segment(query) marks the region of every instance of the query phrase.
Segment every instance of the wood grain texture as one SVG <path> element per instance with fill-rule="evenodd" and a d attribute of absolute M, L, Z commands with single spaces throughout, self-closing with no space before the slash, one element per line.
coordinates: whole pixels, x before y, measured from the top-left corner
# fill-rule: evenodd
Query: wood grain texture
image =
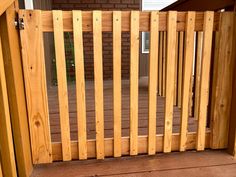
<path fill-rule="evenodd" d="M 157 91 L 158 71 L 158 45 L 157 41 L 159 40 L 158 37 L 158 32 L 159 26 L 158 28 L 159 22 L 159 12 L 153 11 L 151 14 L 151 22 L 150 41 L 150 50 L 149 69 L 149 105 L 148 110 L 149 108 L 148 114 L 149 118 L 148 125 L 148 154 L 151 155 L 155 154 L 156 152 L 156 113 L 157 95 Z"/>
<path fill-rule="evenodd" d="M 27 103 L 30 132 L 32 157 L 34 164 L 41 163 L 48 163 L 52 162 L 51 138 L 50 133 L 49 120 L 48 101 L 46 84 L 45 63 L 42 30 L 41 15 L 41 11 L 37 10 L 33 11 L 20 11 L 20 17 L 24 19 L 25 24 L 25 29 L 20 31 L 22 51 L 23 66 L 25 87 Z"/>
<path fill-rule="evenodd" d="M 158 85 L 158 92 L 161 97 L 163 95 L 162 90 L 163 84 L 162 86 L 163 82 L 163 72 L 162 74 L 163 70 L 163 32 L 159 32 L 159 55 L 158 62 L 159 60 L 158 67 L 159 65 L 158 72 L 159 72 L 158 75 L 159 76 L 158 81 L 159 82 Z"/>
<path fill-rule="evenodd" d="M 138 142 L 139 146 L 138 151 L 139 154 L 147 154 L 148 152 L 148 136 L 139 136 L 138 138 Z M 105 157 L 112 157 L 113 155 L 113 138 L 105 138 L 105 149 L 104 153 Z M 196 145 L 196 133 L 188 133 L 186 146 L 186 150 L 190 150 L 195 149 Z M 53 160 L 56 161 L 62 160 L 61 143 L 53 143 Z M 89 140 L 87 141 L 88 147 L 88 158 L 96 158 L 96 152 L 95 148 L 96 144 L 96 140 Z M 129 155 L 130 155 L 129 142 L 130 138 L 128 137 L 122 137 L 122 156 Z M 178 151 L 179 149 L 179 143 L 180 135 L 177 133 L 171 136 L 172 140 L 171 151 Z M 163 142 L 164 138 L 163 135 L 156 135 L 156 152 L 163 152 Z M 74 141 L 71 142 L 72 155 L 72 159 L 78 159 L 78 142 Z M 210 132 L 206 132 L 206 137 L 205 139 L 206 143 L 206 147 L 210 148 Z"/>
<path fill-rule="evenodd" d="M 197 139 L 196 149 L 199 151 L 205 149 L 205 137 L 206 127 L 207 113 L 207 109 L 209 93 L 210 70 L 211 60 L 212 37 L 213 29 L 214 16 L 214 12 L 208 11 L 206 13 L 205 11 L 204 24 L 203 31 L 204 35 L 203 40 L 203 46 L 201 70 L 200 92 L 199 103 L 199 118 L 198 122 Z"/>
<path fill-rule="evenodd" d="M 188 112 L 189 106 L 188 108 L 189 102 L 189 90 L 191 86 L 191 81 L 193 64 L 193 60 L 194 54 L 193 56 L 194 50 L 194 30 L 195 16 L 195 12 L 188 12 L 186 22 L 187 20 L 186 27 L 185 45 L 184 54 L 184 65 L 183 84 L 183 91 L 182 100 L 181 119 L 181 127 L 180 146 L 180 151 L 185 151 L 186 147 L 187 134 L 188 118 Z"/>
<path fill-rule="evenodd" d="M 0 16 L 6 11 L 9 6 L 13 4 L 15 0 L 1 0 L 0 7 Z"/>
<path fill-rule="evenodd" d="M 2 47 L 1 41 L 0 43 L 0 111 L 0 123 L 1 127 L 0 132 L 0 156 L 2 161 L 3 175 L 5 177 L 17 177 L 17 174 L 15 160 L 15 156 L 13 144 L 12 133 L 11 122 L 10 117 L 9 106 L 7 89 L 6 82 L 5 71 L 3 58 Z M 1 35 L 0 37 L 0 42 L 1 40 Z"/>
<path fill-rule="evenodd" d="M 57 77 L 58 85 L 58 96 L 59 102 L 61 133 L 61 137 L 63 153 L 63 161 L 67 161 L 71 160 L 71 156 L 70 137 L 69 114 L 68 99 L 67 83 L 66 72 L 66 64 L 65 55 L 64 38 L 62 16 L 62 11 L 53 11 L 53 15 L 54 35 L 55 48 L 56 64 Z"/>
<path fill-rule="evenodd" d="M 234 13 L 230 12 L 226 12 L 221 14 L 220 19 L 220 23 L 218 45 L 219 45 L 214 63 L 213 89 L 212 96 L 211 95 L 212 101 L 212 110 L 211 121 L 212 129 L 212 148 L 216 149 L 219 148 L 226 148 L 228 145 L 228 137 L 231 106 L 233 82 L 234 66 L 235 62 L 235 58 L 232 57 L 233 53 L 233 48 L 234 22 Z"/>
<path fill-rule="evenodd" d="M 95 99 L 95 104 L 96 124 L 96 147 L 97 159 L 103 159 L 104 157 L 104 111 L 103 90 L 103 71 L 102 50 L 102 15 L 101 11 L 94 11 L 93 14 L 93 40 L 94 46 L 93 44 L 94 50 L 94 69 Z"/>
<path fill-rule="evenodd" d="M 178 82 L 178 78 L 177 80 L 178 76 L 178 54 L 179 38 L 179 32 L 176 32 L 176 46 L 175 61 L 175 67 L 174 82 L 174 106 L 178 105 L 177 104 L 177 94 Z"/>
<path fill-rule="evenodd" d="M 183 79 L 183 68 L 184 52 L 184 32 L 179 32 L 179 39 L 178 56 L 178 91 L 177 95 L 178 93 L 177 99 L 178 97 L 177 104 L 177 105 L 180 109 L 182 106 L 182 95 Z"/>
<path fill-rule="evenodd" d="M 166 72 L 166 93 L 165 112 L 165 116 L 164 135 L 164 147 L 163 151 L 166 152 L 171 152 L 171 148 L 172 138 L 171 140 L 172 135 L 173 111 L 174 91 L 174 84 L 175 64 L 175 56 L 176 52 L 175 48 L 176 44 L 176 28 L 177 12 L 171 10 L 168 14 L 168 27 L 167 46 L 167 59 L 166 63 L 167 65 L 166 70 L 169 72 Z"/>
<path fill-rule="evenodd" d="M 120 157 L 121 155 L 121 129 L 122 131 L 121 122 L 121 99 L 122 95 L 121 82 L 121 23 L 122 25 L 121 18 L 121 12 L 119 11 L 114 11 L 113 14 L 113 93 L 114 119 L 114 157 Z"/>
<path fill-rule="evenodd" d="M 139 21 L 139 12 L 137 11 L 132 11 L 130 20 L 131 22 L 131 27 L 130 32 L 131 30 L 130 37 L 130 155 L 137 155 L 138 153 L 138 87 L 139 81 L 138 83 L 139 71 Z"/>
<path fill-rule="evenodd" d="M 0 161 L 0 177 L 3 177 L 3 173 L 2 168 L 1 159 Z"/>
<path fill-rule="evenodd" d="M 199 103 L 200 89 L 200 85 L 201 69 L 202 52 L 203 33 L 204 32 L 198 32 L 197 35 L 197 43 L 196 56 L 197 54 L 196 58 L 195 75 L 195 91 L 194 95 L 195 93 L 194 108 L 194 116 L 197 120 L 199 117 L 198 113 L 199 109 Z"/>
<path fill-rule="evenodd" d="M 140 12 L 140 17 L 139 24 L 140 22 L 139 31 L 150 31 L 150 12 L 146 11 L 147 12 Z M 52 15 L 52 11 L 43 11 L 43 18 L 42 16 L 43 24 L 43 31 L 48 32 L 53 31 Z M 102 14 L 102 23 L 104 24 L 102 28 L 102 31 L 112 31 L 112 11 L 103 11 Z M 93 26 L 92 25 L 92 11 L 85 11 L 82 13 L 83 19 L 83 31 L 92 31 Z M 63 18 L 64 30 L 67 31 L 72 31 L 72 12 L 70 11 L 64 11 L 63 14 Z M 123 11 L 122 14 L 122 31 L 130 31 L 130 26 L 131 24 L 130 19 L 131 11 Z M 178 12 L 177 15 L 177 31 L 184 31 L 185 29 L 186 17 L 187 12 Z M 169 12 L 160 12 L 159 19 L 159 31 L 167 31 L 167 13 Z M 204 13 L 202 12 L 197 12 L 196 14 L 196 18 L 195 31 L 202 31 L 203 29 L 203 25 Z M 215 15 L 214 30 L 218 30 L 219 20 L 219 13 L 216 12 Z"/>
<path fill-rule="evenodd" d="M 163 34 L 163 58 L 162 62 L 163 66 L 162 69 L 162 77 L 163 75 L 162 80 L 163 81 L 162 84 L 163 82 L 162 87 L 162 92 L 163 94 L 161 95 L 165 97 L 166 95 L 166 73 L 167 61 L 166 63 L 167 57 L 166 59 L 167 55 L 167 32 L 164 31 Z"/>
<path fill-rule="evenodd" d="M 28 119 L 26 107 L 25 93 L 23 73 L 23 68 L 22 64 L 20 42 L 18 30 L 14 27 L 16 26 L 11 22 L 15 20 L 17 7 L 13 3 L 0 18 L 0 33 L 2 37 L 1 41 L 2 41 L 3 56 L 4 60 L 6 80 L 8 93 L 8 96 L 11 120 L 15 150 L 15 154 L 17 163 L 18 175 L 21 176 L 28 176 L 32 173 L 33 167 L 31 153 L 30 137 Z"/>
<path fill-rule="evenodd" d="M 79 159 L 87 159 L 87 145 L 86 140 L 87 142 L 86 121 L 86 106 L 85 89 L 85 85 L 84 64 L 84 56 L 83 43 L 82 22 L 82 12 L 80 11 L 73 11 L 73 25 L 74 31 L 73 29 L 74 43 L 74 52 L 75 60 L 76 80 L 76 87 L 77 107 L 77 112 L 78 132 L 78 137 Z"/>

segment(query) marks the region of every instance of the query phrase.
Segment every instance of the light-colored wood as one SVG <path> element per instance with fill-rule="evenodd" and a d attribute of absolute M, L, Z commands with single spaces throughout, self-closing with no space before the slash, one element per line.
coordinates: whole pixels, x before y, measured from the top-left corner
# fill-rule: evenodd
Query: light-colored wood
<path fill-rule="evenodd" d="M 50 134 L 49 119 L 48 103 L 46 83 L 45 64 L 42 29 L 41 22 L 41 11 L 36 10 L 34 11 L 19 11 L 20 18 L 23 18 L 25 23 L 25 29 L 20 31 L 22 51 L 22 55 L 25 87 L 27 103 L 28 113 L 28 119 L 29 123 L 30 131 L 32 158 L 34 164 L 41 163 L 48 163 L 52 162 L 51 138 Z"/>
<path fill-rule="evenodd" d="M 121 22 L 121 12 L 119 11 L 114 11 L 113 14 L 113 93 L 114 119 L 114 157 L 120 157 L 121 155 L 121 103 L 122 92 L 121 87 Z"/>
<path fill-rule="evenodd" d="M 159 60 L 158 58 L 159 62 L 158 66 L 159 66 L 158 70 L 159 74 L 158 72 L 159 79 L 157 80 L 159 81 L 158 86 L 158 92 L 161 97 L 163 95 L 162 91 L 163 77 L 163 73 L 162 75 L 163 69 L 163 32 L 159 32 L 160 36 L 159 37 Z"/>
<path fill-rule="evenodd" d="M 178 54 L 179 38 L 179 32 L 176 32 L 176 47 L 175 62 L 175 67 L 174 82 L 174 106 L 178 105 L 177 104 L 177 91 L 178 85 L 177 81 L 179 80 L 177 80 L 178 76 Z"/>
<path fill-rule="evenodd" d="M 15 0 L 1 0 L 0 7 L 0 17 L 7 9 L 7 8 L 13 4 Z"/>
<path fill-rule="evenodd" d="M 199 118 L 198 122 L 197 139 L 196 149 L 200 151 L 200 150 L 204 150 L 205 146 L 205 134 L 206 130 L 207 110 L 209 92 L 210 70 L 211 60 L 212 36 L 213 30 L 214 15 L 214 12 L 208 11 L 207 11 L 204 16 L 204 20 L 203 33 L 204 33 L 203 40 L 203 50 L 202 55 L 201 72 L 200 87 L 199 108 Z"/>
<path fill-rule="evenodd" d="M 195 12 L 188 12 L 186 21 L 187 21 L 186 26 L 185 48 L 184 53 L 184 66 L 183 85 L 182 105 L 181 114 L 181 126 L 180 146 L 180 151 L 185 151 L 186 147 L 188 122 L 188 112 L 189 106 L 188 108 L 189 102 L 189 90 L 191 86 L 191 82 L 193 63 L 194 43 L 194 30 L 195 16 Z"/>
<path fill-rule="evenodd" d="M 9 107 L 8 96 L 6 82 L 4 65 L 2 49 L 2 45 L 1 42 L 0 42 L 0 111 L 0 126 L 1 124 L 0 133 L 0 156 L 2 161 L 3 175 L 5 177 L 17 177 L 16 166 L 15 161 L 15 157 L 13 145 L 12 132 L 10 116 Z M 0 41 L 1 41 L 1 37 L 0 35 Z"/>
<path fill-rule="evenodd" d="M 71 156 L 70 137 L 70 131 L 69 118 L 68 97 L 67 87 L 66 68 L 65 53 L 64 42 L 64 35 L 63 30 L 62 11 L 53 11 L 53 15 L 54 35 L 55 50 L 56 62 L 57 79 L 58 83 L 58 95 L 59 105 L 61 132 L 61 136 L 63 155 L 63 161 L 67 161 L 71 160 Z"/>
<path fill-rule="evenodd" d="M 138 91 L 139 63 L 139 11 L 131 11 L 131 17 L 130 19 L 131 23 L 131 27 L 130 32 L 131 30 L 130 37 L 130 155 L 137 155 L 138 153 Z"/>
<path fill-rule="evenodd" d="M 199 104 L 200 88 L 200 82 L 201 68 L 202 52 L 202 46 L 203 36 L 203 32 L 198 32 L 197 35 L 197 47 L 196 51 L 197 49 L 196 59 L 195 76 L 195 93 L 194 110 L 194 116 L 196 120 L 198 119 L 199 115 L 198 113 L 199 109 Z"/>
<path fill-rule="evenodd" d="M 192 116 L 192 114 L 193 110 L 192 112 L 193 104 L 193 85 L 194 81 L 193 83 L 194 77 L 193 73 L 192 72 L 191 77 L 189 91 L 189 101 L 188 108 L 189 106 L 188 111 L 188 115 L 191 116 Z"/>
<path fill-rule="evenodd" d="M 150 50 L 149 69 L 149 98 L 148 117 L 149 115 L 148 121 L 149 119 L 148 126 L 148 154 L 151 155 L 155 154 L 156 152 L 156 110 L 157 98 L 156 100 L 157 95 L 157 91 L 158 71 L 158 52 L 157 47 L 158 49 L 158 42 L 157 44 L 158 38 L 158 34 L 159 16 L 159 12 L 153 11 L 151 14 L 151 22 L 150 41 Z"/>
<path fill-rule="evenodd" d="M 148 152 L 148 136 L 139 136 L 138 138 L 138 142 L 139 146 L 138 151 L 139 154 L 147 154 Z M 194 133 L 188 133 L 186 146 L 186 150 L 191 150 L 195 149 L 196 145 L 196 133 L 192 132 Z M 113 146 L 113 138 L 105 138 L 105 157 L 109 157 L 113 156 L 113 151 L 114 153 Z M 53 160 L 55 161 L 62 160 L 62 158 L 61 143 L 53 143 Z M 87 141 L 88 147 L 88 158 L 96 158 L 96 153 L 95 148 L 96 144 L 96 140 L 89 140 Z M 122 137 L 122 154 L 123 156 L 128 155 L 130 154 L 129 143 L 130 138 L 128 137 Z M 172 141 L 171 150 L 174 151 L 178 151 L 179 149 L 179 143 L 180 135 L 178 134 L 173 134 L 172 137 Z M 163 139 L 164 139 L 163 135 L 156 135 L 156 152 L 163 152 Z M 78 159 L 78 142 L 71 142 L 72 154 L 72 159 L 75 159 L 74 160 Z M 206 139 L 205 137 L 206 144 L 206 148 L 210 148 L 210 132 L 206 132 Z"/>
<path fill-rule="evenodd" d="M 140 24 L 139 31 L 150 31 L 150 12 L 146 11 L 142 11 L 144 12 L 140 12 Z M 52 12 L 50 11 L 43 11 L 43 18 L 42 16 L 43 24 L 43 31 L 48 32 L 53 31 Z M 112 31 L 112 11 L 103 11 L 102 14 L 102 24 L 104 24 L 102 28 L 102 31 Z M 83 31 L 92 31 L 93 26 L 92 25 L 92 11 L 85 11 L 82 13 L 83 19 Z M 72 31 L 72 12 L 70 11 L 67 11 L 63 12 L 63 18 L 64 30 L 67 31 Z M 122 31 L 130 31 L 130 16 L 131 12 L 129 11 L 123 11 L 122 14 Z M 177 17 L 177 31 L 183 31 L 185 30 L 186 16 L 186 12 L 178 12 Z M 167 29 L 167 12 L 160 12 L 159 17 L 159 31 L 166 31 Z M 203 27 L 204 12 L 197 12 L 196 14 L 196 18 L 195 31 L 202 31 Z M 214 30 L 218 30 L 219 17 L 219 13 L 215 12 L 215 17 Z"/>
<path fill-rule="evenodd" d="M 103 71 L 102 50 L 102 15 L 101 11 L 94 11 L 93 14 L 93 40 L 94 46 L 93 44 L 94 50 L 94 74 L 95 94 L 95 104 L 96 124 L 96 149 L 97 159 L 103 159 L 104 157 L 104 111 L 103 90 Z"/>
<path fill-rule="evenodd" d="M 175 48 L 176 44 L 176 34 L 177 12 L 171 10 L 168 14 L 168 27 L 167 46 L 167 59 L 166 64 L 167 62 L 167 68 L 165 69 L 169 72 L 166 72 L 166 96 L 165 109 L 164 138 L 164 144 L 163 151 L 166 152 L 171 152 L 172 135 L 172 131 L 173 111 L 174 91 L 174 84 L 175 64 L 175 56 L 176 52 Z"/>
<path fill-rule="evenodd" d="M 16 12 L 17 8 L 13 3 L 0 18 L 0 33 L 2 37 L 2 45 L 6 79 L 8 93 L 8 97 L 10 108 L 10 112 L 14 143 L 15 149 L 15 154 L 17 163 L 18 175 L 21 176 L 30 176 L 33 169 L 31 153 L 30 137 L 28 120 L 26 108 L 25 92 L 22 67 L 22 63 L 20 50 L 19 36 L 18 31 L 15 27 L 15 25 L 11 22 L 15 20 L 16 16 Z"/>
<path fill-rule="evenodd" d="M 78 133 L 78 143 L 79 155 L 79 159 L 87 159 L 87 145 L 86 140 L 87 142 L 86 121 L 86 108 L 85 89 L 85 85 L 84 64 L 84 58 L 83 43 L 82 22 L 82 15 L 81 11 L 73 11 L 73 23 L 74 51 L 75 60 L 76 80 L 76 87 L 77 113 Z"/>
<path fill-rule="evenodd" d="M 2 165 L 1 164 L 1 158 L 0 160 L 0 177 L 3 177 Z"/>
<path fill-rule="evenodd" d="M 183 66 L 184 50 L 184 32 L 179 32 L 179 44 L 178 53 L 179 51 L 178 55 L 179 59 L 178 57 L 178 95 L 177 105 L 180 109 L 182 106 L 182 95 L 183 79 Z"/>
<path fill-rule="evenodd" d="M 166 63 L 167 57 L 166 59 L 167 53 L 167 32 L 163 32 L 163 56 L 162 65 L 163 63 L 162 69 L 162 73 L 163 79 L 161 80 L 163 80 L 162 84 L 163 83 L 162 87 L 162 91 L 164 98 L 166 95 L 166 73 L 167 61 Z"/>
<path fill-rule="evenodd" d="M 211 117 L 212 133 L 212 138 L 211 147 L 215 149 L 222 148 L 227 148 L 228 144 L 228 137 L 230 116 L 231 106 L 230 108 L 232 98 L 233 78 L 234 70 L 235 58 L 232 57 L 233 52 L 233 48 L 234 22 L 234 13 L 230 12 L 226 12 L 221 14 L 220 19 L 219 35 L 218 44 L 218 53 L 214 61 L 213 89 L 211 99 L 212 97 L 212 107 L 211 111 L 212 111 Z"/>

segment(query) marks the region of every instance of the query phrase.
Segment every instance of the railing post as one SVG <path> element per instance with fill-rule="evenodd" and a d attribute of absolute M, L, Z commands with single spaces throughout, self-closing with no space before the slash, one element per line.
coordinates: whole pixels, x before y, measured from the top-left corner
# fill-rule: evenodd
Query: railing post
<path fill-rule="evenodd" d="M 231 12 L 224 12 L 226 13 L 221 13 L 220 18 L 219 33 L 218 44 L 218 51 L 215 52 L 214 66 L 213 71 L 213 79 L 211 101 L 211 127 L 212 131 L 211 144 L 211 148 L 216 149 L 220 149 L 227 148 L 228 144 L 229 125 L 232 94 L 233 75 L 235 59 L 232 55 L 233 53 L 233 34 L 234 14 Z"/>

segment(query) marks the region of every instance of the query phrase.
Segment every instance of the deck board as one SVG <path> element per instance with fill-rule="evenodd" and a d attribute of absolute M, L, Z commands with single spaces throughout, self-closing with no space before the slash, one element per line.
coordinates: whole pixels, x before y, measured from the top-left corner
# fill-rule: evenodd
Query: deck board
<path fill-rule="evenodd" d="M 56 86 L 48 88 L 49 109 L 50 117 L 51 136 L 53 142 L 60 142 L 61 140 L 60 132 L 59 111 L 57 87 Z M 112 81 L 104 81 L 104 128 L 105 138 L 113 137 L 114 134 L 113 129 L 113 92 Z M 139 118 L 138 123 L 138 135 L 148 135 L 148 89 L 147 85 L 144 80 L 139 83 L 139 105 L 138 114 Z M 95 117 L 94 94 L 94 83 L 91 81 L 86 81 L 86 103 L 87 139 L 94 139 L 96 134 L 95 123 Z M 129 103 L 130 99 L 129 89 L 129 80 L 123 80 L 122 83 L 122 136 L 129 136 L 130 126 L 130 107 Z M 77 140 L 77 124 L 76 97 L 76 92 L 75 85 L 69 85 L 68 87 L 69 109 L 71 140 Z M 156 130 L 157 134 L 163 134 L 164 124 L 164 113 L 165 97 L 157 96 L 156 119 Z M 180 117 L 181 109 L 175 106 L 174 105 L 173 126 L 173 133 L 180 133 Z M 188 132 L 195 132 L 197 124 L 196 120 L 192 117 L 189 117 L 188 126 Z"/>

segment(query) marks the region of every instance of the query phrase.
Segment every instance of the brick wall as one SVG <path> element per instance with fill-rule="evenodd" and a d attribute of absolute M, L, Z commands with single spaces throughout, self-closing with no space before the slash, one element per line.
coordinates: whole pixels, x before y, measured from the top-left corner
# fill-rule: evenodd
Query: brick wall
<path fill-rule="evenodd" d="M 53 0 L 52 8 L 55 9 L 70 10 L 74 9 L 81 10 L 139 10 L 140 6 L 140 0 Z M 112 32 L 103 32 L 103 71 L 104 79 L 112 79 L 112 72 L 113 68 L 112 59 L 113 54 L 112 51 Z M 84 44 L 85 69 L 85 76 L 87 80 L 92 80 L 94 76 L 93 69 L 93 40 L 91 32 L 87 32 L 83 34 Z M 130 49 L 130 45 L 129 43 L 130 37 L 129 33 L 125 32 L 126 33 L 122 33 L 122 78 L 129 78 L 129 67 Z M 66 56 L 67 60 L 73 59 L 73 55 L 71 52 L 67 52 Z M 71 42 L 71 38 L 70 40 L 67 36 L 72 37 L 73 33 L 65 36 L 65 39 L 66 43 Z M 68 73 L 70 78 L 73 78 L 74 72 Z M 67 71 L 73 71 L 70 65 Z M 69 63 L 71 62 L 66 62 Z"/>

